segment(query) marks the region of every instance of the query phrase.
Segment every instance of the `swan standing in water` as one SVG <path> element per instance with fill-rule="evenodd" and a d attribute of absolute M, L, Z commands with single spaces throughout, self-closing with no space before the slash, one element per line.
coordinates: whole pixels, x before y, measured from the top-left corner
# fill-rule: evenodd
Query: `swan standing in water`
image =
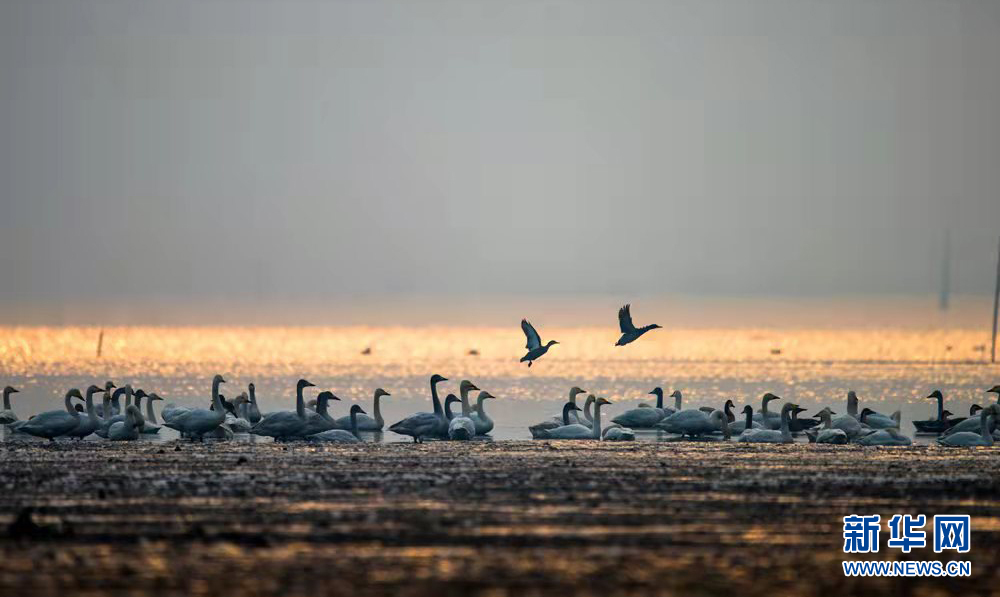
<path fill-rule="evenodd" d="M 3 409 L 0 413 L 0 425 L 8 425 L 17 422 L 18 418 L 11 406 L 10 395 L 20 391 L 10 386 L 6 386 L 3 390 Z"/>
<path fill-rule="evenodd" d="M 622 335 L 614 346 L 624 346 L 636 340 L 648 331 L 661 328 L 662 326 L 655 324 L 646 325 L 640 328 L 636 328 L 632 321 L 630 310 L 630 304 L 627 304 L 620 308 L 618 315 L 620 331 Z"/>
<path fill-rule="evenodd" d="M 549 348 L 559 342 L 551 340 L 546 344 L 542 346 L 540 337 L 535 329 L 526 319 L 522 319 L 521 326 L 527 340 L 525 348 L 529 351 L 520 359 L 520 362 L 528 362 L 529 369 L 533 362 L 548 352 Z"/>
<path fill-rule="evenodd" d="M 366 414 L 360 405 L 355 404 L 350 408 L 351 431 L 347 431 L 342 429 L 333 429 L 310 436 L 307 439 L 311 441 L 320 442 L 347 443 L 358 443 L 361 441 L 359 436 L 358 417 Z"/>
<path fill-rule="evenodd" d="M 992 421 L 1000 412 L 1000 408 L 997 404 L 993 404 L 982 410 L 979 415 L 980 429 L 979 433 L 964 431 L 938 438 L 937 443 L 943 446 L 956 447 L 993 446 L 994 440 L 990 428 Z"/>
<path fill-rule="evenodd" d="M 235 416 L 227 414 L 225 419 L 224 426 L 229 428 L 229 430 L 235 434 L 246 434 L 250 432 L 252 425 L 247 416 L 249 401 L 246 393 L 243 393 L 234 400 L 234 405 L 237 414 Z"/>
<path fill-rule="evenodd" d="M 745 405 L 745 406 L 742 412 L 745 416 L 745 420 L 736 421 L 729 423 L 729 427 L 731 435 L 738 436 L 748 429 L 761 429 L 764 427 L 758 422 L 753 420 L 753 409 L 751 405 Z"/>
<path fill-rule="evenodd" d="M 112 391 L 116 388 L 115 382 L 108 380 L 105 385 L 104 390 L 105 396 L 101 404 L 95 405 L 95 411 L 99 419 L 110 418 L 110 409 L 108 405 Z"/>
<path fill-rule="evenodd" d="M 763 428 L 775 430 L 779 429 L 781 424 L 781 417 L 779 413 L 770 412 L 767 405 L 772 401 L 781 399 L 772 393 L 768 392 L 763 395 L 761 400 L 762 404 L 760 412 L 754 413 L 754 420 L 760 422 Z"/>
<path fill-rule="evenodd" d="M 937 403 L 937 417 L 933 419 L 913 421 L 913 424 L 917 431 L 923 433 L 939 433 L 947 431 L 950 426 L 944 415 L 943 399 L 943 394 L 938 390 L 934 390 L 931 394 L 926 397 L 929 399 L 936 399 Z M 978 421 L 974 421 L 974 425 L 978 428 Z"/>
<path fill-rule="evenodd" d="M 799 405 L 788 402 L 782 408 L 780 414 L 780 430 L 766 429 L 751 429 L 746 431 L 739 437 L 738 441 L 748 443 L 793 443 L 794 441 L 789 426 L 791 412 Z"/>
<path fill-rule="evenodd" d="M 401 435 L 407 435 L 413 437 L 415 443 L 422 442 L 425 437 L 439 437 L 443 433 L 446 437 L 448 426 L 448 421 L 445 417 L 437 391 L 437 384 L 448 379 L 435 373 L 431 378 L 430 382 L 432 398 L 433 413 L 418 413 L 410 416 L 390 426 L 388 430 Z"/>
<path fill-rule="evenodd" d="M 138 439 L 142 422 L 142 414 L 138 407 L 134 405 L 128 405 L 125 410 L 125 419 L 112 424 L 108 431 L 108 439 L 112 441 L 132 441 Z"/>
<path fill-rule="evenodd" d="M 829 407 L 826 407 L 818 412 L 817 416 L 823 424 L 823 428 L 813 432 L 807 431 L 806 433 L 810 442 L 816 443 L 833 444 L 846 444 L 850 441 L 847 435 L 842 429 L 837 429 L 832 427 L 832 415 L 835 414 Z"/>
<path fill-rule="evenodd" d="M 75 437 L 80 440 L 94 433 L 98 429 L 100 422 L 97 416 L 93 401 L 93 394 L 104 391 L 100 386 L 92 385 L 87 389 L 85 399 L 87 417 L 79 417 L 79 423 L 73 430 L 66 434 L 67 437 Z"/>
<path fill-rule="evenodd" d="M 486 391 L 480 391 L 477 400 L 475 410 L 470 416 L 474 423 L 475 427 L 476 435 L 482 436 L 486 435 L 492 431 L 494 427 L 494 421 L 486 414 L 484 402 L 488 399 L 495 399 L 495 397 Z"/>
<path fill-rule="evenodd" d="M 18 432 L 55 441 L 56 437 L 66 435 L 78 426 L 80 419 L 79 414 L 73 407 L 71 400 L 75 398 L 83 399 L 79 389 L 73 388 L 66 393 L 64 399 L 64 409 L 44 412 L 39 414 L 24 422 L 17 427 Z"/>
<path fill-rule="evenodd" d="M 193 439 L 203 440 L 204 435 L 217 429 L 225 420 L 225 409 L 221 401 L 219 390 L 219 385 L 226 382 L 222 376 L 217 374 L 213 377 L 212 388 L 212 397 L 213 409 L 191 409 L 174 417 L 169 421 L 165 421 L 165 426 L 173 429 Z"/>
<path fill-rule="evenodd" d="M 661 413 L 661 419 L 680 410 L 681 410 L 681 394 L 678 390 L 674 392 L 669 396 L 675 398 L 675 408 L 665 407 L 663 403 L 664 397 L 662 388 L 656 387 L 648 394 L 656 396 L 656 405 L 654 406 L 643 403 L 638 404 L 640 408 L 653 408 Z"/>
<path fill-rule="evenodd" d="M 606 399 L 600 396 L 595 402 L 593 427 L 588 427 L 579 423 L 562 426 L 554 429 L 543 429 L 538 431 L 537 439 L 591 439 L 600 440 L 602 432 L 600 407 L 612 403 Z M 576 406 L 568 403 L 564 410 L 567 420 L 569 412 L 574 409 L 579 410 Z"/>
<path fill-rule="evenodd" d="M 664 418 L 662 390 L 658 388 L 649 394 L 656 394 L 656 390 L 660 390 L 657 396 L 657 405 L 655 408 L 643 407 L 642 406 L 628 410 L 612 419 L 613 422 L 623 426 L 631 428 L 648 429 L 654 428 L 657 423 Z"/>
<path fill-rule="evenodd" d="M 255 392 L 255 385 L 251 382 L 248 387 L 249 393 L 249 403 L 247 407 L 247 420 L 253 425 L 259 423 L 262 418 L 262 416 L 257 403 Z"/>
<path fill-rule="evenodd" d="M 721 431 L 726 439 L 730 439 L 730 429 L 724 413 L 718 410 L 707 413 L 700 409 L 686 409 L 677 412 L 664 419 L 655 426 L 670 433 L 677 434 L 682 436 L 695 437 L 707 434 L 711 434 Z"/>
<path fill-rule="evenodd" d="M 352 424 L 352 416 L 356 421 L 358 430 L 372 432 L 381 431 L 384 426 L 384 420 L 381 414 L 380 407 L 380 398 L 391 396 L 391 394 L 381 388 L 377 388 L 374 393 L 374 405 L 373 412 L 374 418 L 367 415 L 363 410 L 355 415 L 347 415 L 336 419 L 336 428 L 343 430 L 350 430 Z"/>
<path fill-rule="evenodd" d="M 629 428 L 621 426 L 617 424 L 613 424 L 606 427 L 601 437 L 605 441 L 635 441 L 635 434 L 633 430 Z"/>
<path fill-rule="evenodd" d="M 306 424 L 306 412 L 303 394 L 305 388 L 315 386 L 310 382 L 302 378 L 296 384 L 296 411 L 277 411 L 268 413 L 255 425 L 251 428 L 250 433 L 255 435 L 272 437 L 276 440 L 282 440 L 299 437 Z"/>
<path fill-rule="evenodd" d="M 962 420 L 951 426 L 942 434 L 946 436 L 959 432 L 977 432 L 980 427 L 980 418 L 974 415 L 984 409 L 979 405 L 975 404 L 970 407 L 970 415 L 967 419 Z M 996 423 L 994 418 L 994 429 Z"/>
<path fill-rule="evenodd" d="M 541 439 L 544 432 L 560 427 L 567 426 L 574 424 L 574 420 L 573 415 L 581 410 L 575 403 L 575 395 L 571 394 L 571 400 L 564 404 L 559 424 L 554 424 L 552 420 L 547 420 L 541 423 L 534 425 L 528 427 L 533 439 Z"/>
<path fill-rule="evenodd" d="M 856 444 L 867 446 L 898 446 L 911 445 L 913 440 L 903 435 L 895 428 L 887 428 L 885 429 L 877 430 L 856 440 Z"/>
<path fill-rule="evenodd" d="M 533 426 L 538 429 L 547 428 L 555 428 L 564 425 L 564 418 L 565 409 L 558 414 L 553 416 L 547 420 Z M 577 396 L 582 393 L 586 393 L 586 391 L 578 387 L 574 386 L 569 390 L 569 402 L 576 406 Z M 581 409 L 577 408 L 570 411 L 569 418 L 570 423 L 580 422 L 578 415 Z"/>
<path fill-rule="evenodd" d="M 134 393 L 130 383 L 124 386 L 116 389 L 112 395 L 111 400 L 111 410 L 105 409 L 105 412 L 118 413 L 103 418 L 95 432 L 101 438 L 107 438 L 110 427 L 115 423 L 124 420 L 125 416 L 123 406 L 121 408 L 120 397 L 125 395 L 125 407 L 131 404 L 132 397 Z"/>
<path fill-rule="evenodd" d="M 306 419 L 305 426 L 296 434 L 300 437 L 304 437 L 313 435 L 336 428 L 336 421 L 328 414 L 329 401 L 333 400 L 340 401 L 340 398 L 336 396 L 330 391 L 321 391 L 317 397 L 317 402 L 316 411 L 305 411 Z"/>

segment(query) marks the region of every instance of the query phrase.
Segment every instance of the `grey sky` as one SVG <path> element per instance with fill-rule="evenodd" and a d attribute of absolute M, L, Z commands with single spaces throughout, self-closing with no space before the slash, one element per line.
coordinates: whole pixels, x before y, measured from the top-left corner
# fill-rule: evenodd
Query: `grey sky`
<path fill-rule="evenodd" d="M 990 293 L 1000 204 L 1000 4 L 987 0 L 672 1 L 654 2 L 420 1 L 290 2 L 3 0 L 0 17 L 0 304 L 183 297 L 314 297 L 376 293 L 540 292 L 822 295 L 936 292 L 943 230 L 952 230 L 955 291 Z"/>

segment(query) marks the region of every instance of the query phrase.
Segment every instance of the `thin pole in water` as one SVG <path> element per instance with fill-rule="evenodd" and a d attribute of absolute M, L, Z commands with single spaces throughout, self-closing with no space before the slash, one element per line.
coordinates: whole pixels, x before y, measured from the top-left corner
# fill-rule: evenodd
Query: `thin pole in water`
<path fill-rule="evenodd" d="M 97 345 L 96 354 L 97 358 L 100 358 L 102 354 L 102 349 L 104 333 L 103 327 L 100 331 L 98 340 Z"/>
<path fill-rule="evenodd" d="M 997 271 L 994 297 L 992 335 L 991 360 L 991 364 L 996 362 L 996 347 L 998 316 L 998 305 L 1000 305 L 1000 240 L 998 240 Z"/>

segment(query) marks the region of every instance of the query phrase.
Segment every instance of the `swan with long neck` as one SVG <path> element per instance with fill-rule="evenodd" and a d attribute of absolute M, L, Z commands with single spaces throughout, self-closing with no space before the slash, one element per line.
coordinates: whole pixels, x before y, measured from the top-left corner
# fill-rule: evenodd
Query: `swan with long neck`
<path fill-rule="evenodd" d="M 218 374 L 213 377 L 212 386 L 212 409 L 191 409 L 175 417 L 169 421 L 165 421 L 164 425 L 180 432 L 182 436 L 189 437 L 193 439 L 203 440 L 205 435 L 217 429 L 225 420 L 225 410 L 219 392 L 219 386 L 226 381 Z"/>
<path fill-rule="evenodd" d="M 359 416 L 366 414 L 360 405 L 355 404 L 350 408 L 351 430 L 347 431 L 342 429 L 332 429 L 308 437 L 307 439 L 311 441 L 322 442 L 347 443 L 360 443 L 359 428 Z"/>
<path fill-rule="evenodd" d="M 708 434 L 713 434 L 721 431 L 728 441 L 731 434 L 728 422 L 722 410 L 715 410 L 707 413 L 701 409 L 683 409 L 665 418 L 657 424 L 656 428 L 665 430 L 669 433 L 678 434 L 682 436 L 695 437 Z"/>
<path fill-rule="evenodd" d="M 142 414 L 139 408 L 135 404 L 126 406 L 124 420 L 115 422 L 110 428 L 108 432 L 108 439 L 112 441 L 132 441 L 138 439 L 140 434 L 140 428 L 142 424 Z"/>
<path fill-rule="evenodd" d="M 476 402 L 475 411 L 469 416 L 473 421 L 475 426 L 476 434 L 480 436 L 490 433 L 494 427 L 494 422 L 487 414 L 485 410 L 485 401 L 488 399 L 495 399 L 495 396 L 486 391 L 480 391 Z"/>
<path fill-rule="evenodd" d="M 255 385 L 251 382 L 248 387 L 249 395 L 249 403 L 247 407 L 247 420 L 253 425 L 257 424 L 262 418 L 257 401 L 255 391 Z"/>
<path fill-rule="evenodd" d="M 144 434 L 157 434 L 161 429 L 154 410 L 153 402 L 163 400 L 160 396 L 155 393 L 146 394 L 146 413 L 144 419 L 144 424 L 141 431 Z"/>
<path fill-rule="evenodd" d="M 984 410 L 982 406 L 975 404 L 970 407 L 970 416 L 964 420 L 958 421 L 951 425 L 944 431 L 943 435 L 947 436 L 959 432 L 978 432 L 980 428 L 980 419 L 977 414 Z M 996 420 L 994 417 L 991 431 L 995 430 L 996 426 Z"/>
<path fill-rule="evenodd" d="M 18 417 L 12 408 L 10 398 L 11 394 L 17 393 L 20 391 L 11 386 L 6 386 L 3 390 L 3 409 L 0 413 L 0 425 L 8 425 L 18 421 Z"/>
<path fill-rule="evenodd" d="M 100 421 L 97 416 L 93 401 L 93 397 L 94 393 L 103 392 L 103 387 L 92 385 L 86 389 L 85 397 L 86 411 L 87 416 L 83 417 L 79 417 L 79 423 L 72 431 L 66 434 L 67 437 L 76 437 L 79 441 L 92 434 L 99 428 Z"/>
<path fill-rule="evenodd" d="M 391 396 L 390 393 L 381 388 L 377 388 L 374 393 L 373 417 L 366 414 L 363 410 L 359 413 L 353 415 L 359 431 L 374 432 L 381 431 L 384 426 L 384 421 L 380 409 L 380 398 Z M 336 419 L 336 429 L 350 430 L 353 423 L 351 414 Z"/>
<path fill-rule="evenodd" d="M 913 424 L 916 430 L 921 433 L 946 433 L 950 432 L 953 425 L 960 421 L 949 421 L 945 415 L 945 410 L 943 404 L 944 398 L 942 393 L 938 390 L 934 390 L 927 398 L 937 400 L 937 413 L 935 418 L 924 420 L 914 420 Z M 967 429 L 969 431 L 975 431 L 979 424 L 978 420 L 973 420 L 971 428 Z"/>
<path fill-rule="evenodd" d="M 612 422 L 629 428 L 646 429 L 654 428 L 656 424 L 666 416 L 663 407 L 663 394 L 662 389 L 657 388 L 649 394 L 656 394 L 657 398 L 656 407 L 650 408 L 641 406 L 637 408 L 630 409 L 612 419 Z"/>
<path fill-rule="evenodd" d="M 304 390 L 309 387 L 315 387 L 312 383 L 304 379 L 299 379 L 296 385 L 296 409 L 292 411 L 277 411 L 268 413 L 255 425 L 251 428 L 250 433 L 255 435 L 271 437 L 277 440 L 285 440 L 301 436 L 302 432 L 306 428 L 307 412 L 305 407 Z"/>
<path fill-rule="evenodd" d="M 64 409 L 43 412 L 20 424 L 16 429 L 18 432 L 55 441 L 56 437 L 66 435 L 76 428 L 81 418 L 71 403 L 73 398 L 83 399 L 79 389 L 73 388 L 66 393 L 64 399 Z"/>
<path fill-rule="evenodd" d="M 336 421 L 328 414 L 329 401 L 333 400 L 340 401 L 340 398 L 329 391 L 322 391 L 317 396 L 317 407 L 315 412 L 306 410 L 306 424 L 298 434 L 298 436 L 303 437 L 309 436 L 336 428 Z"/>
<path fill-rule="evenodd" d="M 435 373 L 431 378 L 430 383 L 433 409 L 433 413 L 422 412 L 410 416 L 390 426 L 388 430 L 401 435 L 407 435 L 413 437 L 415 443 L 421 442 L 427 437 L 439 437 L 442 431 L 447 435 L 448 422 L 444 414 L 437 390 L 437 384 L 448 379 Z"/>
<path fill-rule="evenodd" d="M 591 427 L 578 423 L 561 426 L 553 429 L 545 429 L 539 430 L 536 439 L 562 439 L 571 440 L 591 439 L 600 440 L 602 433 L 600 407 L 611 402 L 601 396 L 600 398 L 595 398 L 594 407 L 594 421 Z M 577 406 L 568 404 L 564 409 L 566 415 L 565 419 L 568 420 L 568 415 L 574 408 L 578 410 Z"/>
<path fill-rule="evenodd" d="M 562 425 L 562 410 L 557 414 L 552 416 L 545 422 L 537 424 L 536 427 L 551 423 L 550 428 L 554 428 Z M 577 404 L 576 400 L 578 395 L 586 392 L 586 391 L 574 385 L 569 392 L 569 402 L 575 405 Z M 577 409 L 570 412 L 570 423 L 580 422 L 578 415 L 580 411 Z"/>
<path fill-rule="evenodd" d="M 791 412 L 799 406 L 789 402 L 782 407 L 780 414 L 780 430 L 766 429 L 754 429 L 748 430 L 741 434 L 738 440 L 739 442 L 754 443 L 793 443 L 794 440 L 789 427 L 789 422 L 791 418 Z"/>
<path fill-rule="evenodd" d="M 110 412 L 117 413 L 103 419 L 95 432 L 100 437 L 107 438 L 109 429 L 114 423 L 122 421 L 125 419 L 124 409 L 120 403 L 121 396 L 125 396 L 125 407 L 131 404 L 132 397 L 134 393 L 131 384 L 127 384 L 115 390 L 111 398 L 112 407 Z M 108 412 L 106 408 L 105 412 Z"/>
<path fill-rule="evenodd" d="M 104 397 L 101 404 L 95 404 L 95 411 L 99 419 L 109 418 L 112 414 L 109 414 L 110 410 L 108 406 L 111 393 L 116 387 L 113 381 L 108 380 L 105 384 L 104 389 Z"/>
<path fill-rule="evenodd" d="M 965 447 L 982 446 L 986 447 L 994 445 L 994 439 L 991 430 L 994 418 L 1000 413 L 1000 407 L 996 404 L 992 404 L 982 410 L 979 414 L 980 431 L 977 433 L 966 431 L 957 432 L 946 436 L 940 437 L 937 441 L 939 445 L 951 447 Z"/>
<path fill-rule="evenodd" d="M 847 444 L 849 439 L 846 433 L 841 429 L 832 428 L 832 415 L 835 414 L 828 406 L 816 413 L 823 426 L 822 429 L 806 432 L 808 438 L 811 443 L 838 444 Z"/>
<path fill-rule="evenodd" d="M 558 424 L 553 424 L 552 420 L 547 420 L 539 424 L 528 426 L 533 439 L 543 439 L 548 431 L 561 427 L 574 424 L 575 420 L 573 416 L 580 411 L 574 400 L 570 400 L 564 404 Z"/>
<path fill-rule="evenodd" d="M 761 403 L 761 410 L 754 414 L 754 420 L 760 422 L 765 429 L 769 429 L 776 430 L 780 428 L 781 418 L 779 413 L 770 412 L 768 408 L 769 402 L 781 399 L 772 393 L 768 392 L 762 396 Z"/>
<path fill-rule="evenodd" d="M 753 409 L 751 405 L 745 405 L 744 409 L 741 411 L 744 416 L 743 420 L 734 421 L 729 424 L 730 433 L 735 436 L 738 436 L 748 429 L 762 429 L 763 427 L 761 423 L 753 420 Z"/>

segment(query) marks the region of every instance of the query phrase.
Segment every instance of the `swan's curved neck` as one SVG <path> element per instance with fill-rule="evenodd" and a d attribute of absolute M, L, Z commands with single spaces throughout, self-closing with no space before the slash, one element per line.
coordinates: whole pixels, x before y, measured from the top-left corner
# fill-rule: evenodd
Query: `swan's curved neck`
<path fill-rule="evenodd" d="M 678 392 L 676 396 L 675 397 L 675 409 L 676 411 L 680 411 L 682 407 L 681 408 L 682 402 L 682 395 Z"/>
<path fill-rule="evenodd" d="M 450 421 L 455 417 L 451 408 L 452 401 L 447 401 L 447 399 L 444 407 L 446 419 Z"/>
<path fill-rule="evenodd" d="M 432 380 L 431 385 L 432 400 L 434 413 L 440 417 L 443 414 L 442 407 L 438 394 L 436 384 L 438 383 Z"/>
<path fill-rule="evenodd" d="M 936 397 L 938 404 L 938 416 L 937 421 L 944 421 L 943 406 L 943 395 L 938 395 L 940 396 Z"/>
<path fill-rule="evenodd" d="M 462 415 L 467 418 L 471 416 L 471 409 L 468 398 L 468 392 L 466 391 L 461 393 Z"/>
<path fill-rule="evenodd" d="M 67 411 L 75 417 L 79 419 L 79 414 L 73 406 L 71 400 L 73 394 L 67 393 L 64 399 L 64 404 Z"/>
<path fill-rule="evenodd" d="M 113 414 L 111 410 L 111 399 L 110 392 L 105 391 L 102 402 L 102 418 L 106 420 L 110 418 Z"/>
<path fill-rule="evenodd" d="M 848 396 L 847 407 L 847 411 L 850 416 L 857 418 L 858 416 L 858 402 L 856 397 L 852 396 Z"/>
<path fill-rule="evenodd" d="M 992 446 L 994 442 L 990 429 L 991 425 L 990 417 L 988 417 L 985 410 L 981 416 L 981 434 L 983 439 L 987 445 Z"/>
<path fill-rule="evenodd" d="M 751 409 L 746 412 L 746 417 L 745 430 L 749 430 L 753 428 L 753 413 Z"/>
<path fill-rule="evenodd" d="M 659 410 L 663 408 L 663 393 L 661 389 L 660 391 L 656 392 L 657 399 L 656 400 L 656 406 Z"/>
<path fill-rule="evenodd" d="M 356 437 L 359 437 L 357 422 L 357 412 L 352 409 L 352 412 L 350 413 L 351 429 L 352 434 Z M 378 399 L 376 397 L 376 404 Z"/>
<path fill-rule="evenodd" d="M 569 413 L 573 410 L 571 405 L 573 404 L 569 403 L 565 405 L 564 404 L 562 420 L 563 418 L 563 425 L 566 426 L 570 425 L 569 417 Z"/>
<path fill-rule="evenodd" d="M 601 426 L 601 417 L 600 404 L 595 403 L 593 411 L 593 415 L 592 436 L 595 439 L 600 440 L 602 431 Z"/>
<path fill-rule="evenodd" d="M 221 398 L 219 392 L 219 386 L 221 382 L 217 379 L 213 379 L 212 390 L 212 402 L 215 410 L 219 413 L 224 417 L 225 415 L 225 409 L 222 403 Z"/>
<path fill-rule="evenodd" d="M 820 416 L 823 421 L 824 425 L 824 429 L 832 429 L 832 418 L 829 412 L 825 411 L 820 412 Z"/>
<path fill-rule="evenodd" d="M 257 402 L 255 394 L 255 388 L 250 386 L 249 391 L 249 398 L 251 403 L 255 406 L 257 406 Z"/>
<path fill-rule="evenodd" d="M 780 427 L 782 438 L 787 441 L 791 441 L 792 437 L 789 426 L 789 411 L 785 409 L 782 409 L 781 414 L 781 429 Z"/>
<path fill-rule="evenodd" d="M 4 410 L 11 410 L 10 395 L 9 390 L 5 388 L 3 392 L 3 406 Z"/>
<path fill-rule="evenodd" d="M 380 411 L 380 404 L 381 394 L 374 396 L 374 411 L 373 409 L 374 418 L 376 422 L 380 428 L 384 425 L 384 421 Z"/>
<path fill-rule="evenodd" d="M 96 413 L 93 402 L 93 392 L 88 392 L 85 399 L 88 419 L 92 423 L 96 423 L 98 419 Z"/>
<path fill-rule="evenodd" d="M 484 395 L 481 393 L 477 400 L 476 408 L 478 416 L 485 422 L 490 420 L 487 414 L 486 415 L 484 404 L 486 399 Z"/>
<path fill-rule="evenodd" d="M 761 411 L 762 417 L 766 420 L 767 417 L 769 413 L 768 406 L 769 400 L 762 400 L 762 407 Z"/>
<path fill-rule="evenodd" d="M 594 401 L 588 400 L 585 405 L 584 414 L 585 418 L 588 422 L 593 423 L 595 419 L 591 414 L 593 405 L 594 405 Z"/>
<path fill-rule="evenodd" d="M 151 396 L 148 396 L 146 406 L 146 417 L 150 423 L 154 424 L 158 424 L 158 423 L 153 406 L 153 400 Z"/>
<path fill-rule="evenodd" d="M 297 385 L 296 390 L 296 413 L 300 419 L 304 419 L 306 416 L 305 410 L 305 406 L 303 394 L 304 388 L 302 385 Z"/>

